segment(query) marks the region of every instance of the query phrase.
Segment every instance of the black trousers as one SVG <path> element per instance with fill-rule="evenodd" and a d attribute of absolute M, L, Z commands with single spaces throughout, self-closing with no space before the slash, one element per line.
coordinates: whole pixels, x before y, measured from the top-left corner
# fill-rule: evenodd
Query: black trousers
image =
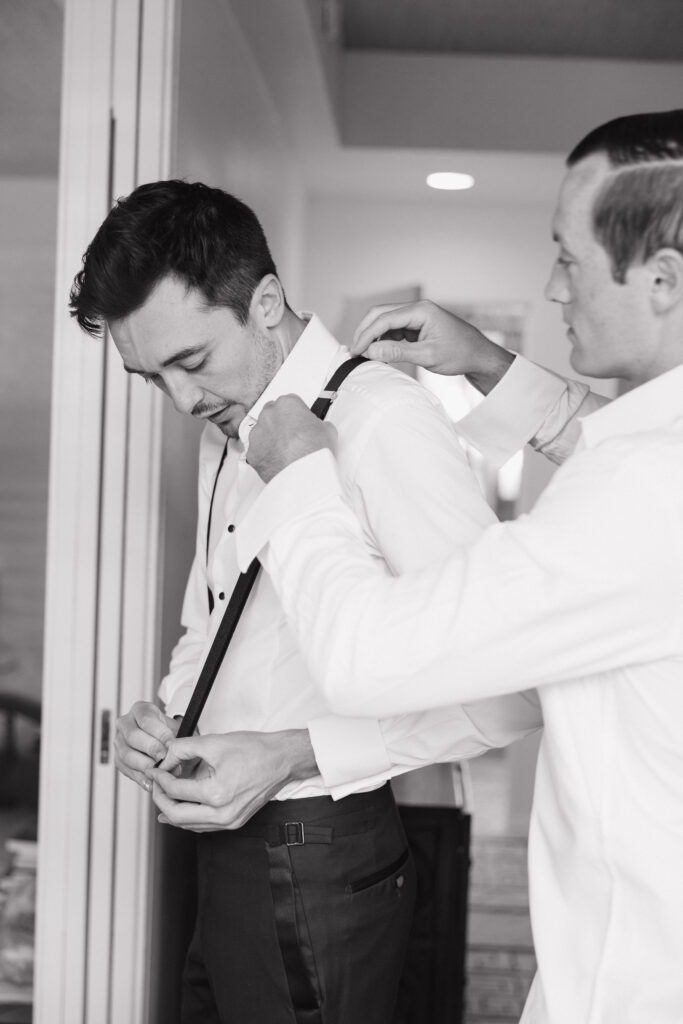
<path fill-rule="evenodd" d="M 369 794 L 356 794 L 339 801 L 324 797 L 268 803 L 243 829 L 198 835 L 198 910 L 194 935 L 188 952 L 183 985 L 182 1024 L 390 1024 L 411 925 L 415 894 L 415 871 L 389 785 Z"/>

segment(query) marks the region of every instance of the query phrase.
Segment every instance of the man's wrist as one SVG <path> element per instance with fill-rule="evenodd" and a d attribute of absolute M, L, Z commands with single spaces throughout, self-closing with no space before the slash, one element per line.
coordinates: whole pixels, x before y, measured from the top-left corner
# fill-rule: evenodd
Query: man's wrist
<path fill-rule="evenodd" d="M 305 780 L 320 774 L 308 729 L 293 729 L 268 734 L 270 742 L 272 756 L 277 760 L 282 772 L 282 785 L 291 782 Z"/>
<path fill-rule="evenodd" d="M 499 382 L 508 370 L 515 358 L 515 354 L 496 344 L 490 343 L 486 348 L 486 357 L 481 367 L 475 372 L 465 374 L 467 379 L 482 395 L 488 395 Z"/>

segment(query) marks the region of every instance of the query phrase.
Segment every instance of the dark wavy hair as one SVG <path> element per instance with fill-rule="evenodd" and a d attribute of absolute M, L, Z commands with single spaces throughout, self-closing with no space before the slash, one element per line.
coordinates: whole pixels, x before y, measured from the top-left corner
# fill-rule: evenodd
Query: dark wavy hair
<path fill-rule="evenodd" d="M 592 214 L 594 236 L 610 256 L 613 278 L 623 284 L 628 270 L 634 264 L 644 262 L 662 248 L 674 248 L 683 254 L 683 108 L 669 111 L 627 116 L 613 120 L 593 130 L 576 146 L 567 159 L 569 167 L 598 152 L 605 155 L 614 171 L 606 180 L 595 198 Z"/>
<path fill-rule="evenodd" d="M 238 199 L 220 189 L 180 180 L 165 180 L 139 186 L 129 196 L 119 199 L 98 230 L 83 257 L 83 266 L 75 278 L 70 294 L 70 311 L 84 331 L 96 336 L 102 333 L 104 322 L 122 318 L 140 308 L 158 283 L 167 276 L 174 276 L 202 294 L 208 305 L 229 307 L 242 325 L 247 322 L 253 291 L 265 275 L 277 273 L 262 227 L 253 211 Z"/>

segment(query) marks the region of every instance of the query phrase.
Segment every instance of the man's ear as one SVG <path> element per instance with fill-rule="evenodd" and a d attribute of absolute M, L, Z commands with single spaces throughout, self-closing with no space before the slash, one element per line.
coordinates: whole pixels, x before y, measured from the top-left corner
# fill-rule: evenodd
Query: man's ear
<path fill-rule="evenodd" d="M 255 322 L 259 329 L 263 331 L 277 327 L 280 323 L 287 307 L 283 288 L 278 278 L 273 273 L 264 276 L 254 290 L 250 304 L 250 316 Z"/>
<path fill-rule="evenodd" d="M 675 306 L 683 304 L 683 253 L 673 248 L 661 248 L 647 262 L 651 283 L 651 298 L 653 309 L 659 313 L 665 313 Z"/>

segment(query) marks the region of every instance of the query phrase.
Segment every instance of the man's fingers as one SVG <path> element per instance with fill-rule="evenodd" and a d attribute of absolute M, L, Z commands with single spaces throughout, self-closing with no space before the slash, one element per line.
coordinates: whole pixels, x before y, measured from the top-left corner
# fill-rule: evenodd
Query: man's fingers
<path fill-rule="evenodd" d="M 158 740 L 139 730 L 131 730 L 126 734 L 117 730 L 114 740 L 114 745 L 118 767 L 127 766 L 137 770 L 143 770 L 151 764 L 157 763 L 166 756 L 167 747 Z"/>
<path fill-rule="evenodd" d="M 151 791 L 151 783 L 144 771 L 133 770 L 122 764 L 117 762 L 116 767 L 121 774 L 135 783 L 148 792 Z"/>
<path fill-rule="evenodd" d="M 165 715 L 158 706 L 149 702 L 141 701 L 135 703 L 128 714 L 118 720 L 123 724 L 130 718 L 139 729 L 155 737 L 165 744 L 175 737 L 179 723 Z"/>
<path fill-rule="evenodd" d="M 137 775 L 142 774 L 153 765 L 151 758 L 145 754 L 131 748 L 127 748 L 123 749 L 115 748 L 115 762 L 116 766 L 121 772 L 129 777 L 133 777 Z"/>
<path fill-rule="evenodd" d="M 176 801 L 165 793 L 155 778 L 155 784 L 153 788 L 153 800 L 160 812 L 172 825 L 214 824 L 215 809 L 207 805 L 193 802 Z"/>
<path fill-rule="evenodd" d="M 205 760 L 210 757 L 210 747 L 208 743 L 209 737 L 191 736 L 186 738 L 174 739 L 168 744 L 164 759 L 158 767 L 167 772 L 171 772 L 183 765 L 198 758 Z"/>
<path fill-rule="evenodd" d="M 153 799 L 160 812 L 158 820 L 163 823 L 198 832 L 219 830 L 240 827 L 247 819 L 243 814 L 239 816 L 232 816 L 224 807 L 216 808 L 211 805 L 191 802 L 174 801 L 156 784 L 153 791 Z"/>
<path fill-rule="evenodd" d="M 174 738 L 177 727 L 176 723 L 166 717 L 160 709 L 148 702 L 136 702 L 128 713 L 118 718 L 116 722 L 114 744 L 118 755 L 123 762 L 128 763 L 127 751 L 138 751 L 146 755 L 154 764 L 165 756 L 168 742 Z"/>
<path fill-rule="evenodd" d="M 368 358 L 389 363 L 404 362 L 421 364 L 421 351 L 419 343 L 415 344 L 408 341 L 400 341 L 380 340 L 370 344 L 365 353 Z"/>
<path fill-rule="evenodd" d="M 383 307 L 376 307 L 365 316 L 354 333 L 354 337 L 350 349 L 353 354 L 362 354 L 370 344 L 391 331 L 390 337 L 399 338 L 417 338 L 428 317 L 432 303 L 419 302 L 396 307 L 377 313 L 375 309 Z"/>
<path fill-rule="evenodd" d="M 202 778 L 182 778 L 172 774 L 168 771 L 160 768 L 151 768 L 146 775 L 153 780 L 161 792 L 173 800 L 180 801 L 186 801 L 198 804 L 216 805 L 221 801 L 212 775 Z"/>
<path fill-rule="evenodd" d="M 359 323 L 354 333 L 354 340 L 351 351 L 355 351 L 356 340 L 370 328 L 374 328 L 378 325 L 389 321 L 388 319 L 392 313 L 409 308 L 401 304 L 384 304 L 371 307 Z M 374 333 L 374 337 L 379 337 L 378 333 Z"/>
<path fill-rule="evenodd" d="M 311 412 L 297 396 L 283 395 L 275 401 L 264 406 L 257 422 L 250 434 L 247 461 L 266 484 L 293 462 L 321 449 L 333 447 L 335 434 Z"/>

